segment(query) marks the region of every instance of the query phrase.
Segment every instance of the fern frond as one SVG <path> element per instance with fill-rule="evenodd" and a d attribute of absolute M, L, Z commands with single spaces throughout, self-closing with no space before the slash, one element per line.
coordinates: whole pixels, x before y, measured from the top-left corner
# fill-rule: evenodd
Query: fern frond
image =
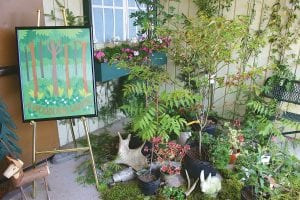
<path fill-rule="evenodd" d="M 285 119 L 281 119 L 280 121 L 284 126 L 298 130 L 300 130 L 300 123 L 298 122 L 287 119 L 283 118 Z"/>
<path fill-rule="evenodd" d="M 276 106 L 272 104 L 268 104 L 266 103 L 254 100 L 252 100 L 247 103 L 247 107 L 254 111 L 255 112 L 260 115 L 267 116 L 274 116 L 276 113 Z"/>

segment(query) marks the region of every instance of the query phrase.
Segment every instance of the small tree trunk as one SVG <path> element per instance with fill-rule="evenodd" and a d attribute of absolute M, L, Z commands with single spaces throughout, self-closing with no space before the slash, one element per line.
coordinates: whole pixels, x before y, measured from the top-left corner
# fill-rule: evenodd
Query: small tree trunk
<path fill-rule="evenodd" d="M 68 52 L 68 46 L 66 45 L 64 45 L 64 50 L 65 64 L 65 68 L 66 84 L 66 89 L 67 93 L 70 88 L 70 84 L 69 71 Z"/>
<path fill-rule="evenodd" d="M 33 76 L 34 88 L 34 97 L 37 98 L 38 96 L 38 83 L 37 79 L 36 64 L 35 53 L 34 42 L 30 42 L 32 43 L 29 43 L 29 48 L 31 53 L 32 63 L 32 72 Z"/>
<path fill-rule="evenodd" d="M 88 93 L 87 75 L 86 70 L 87 72 L 86 61 L 86 52 L 87 44 L 86 42 L 82 42 L 82 63 L 83 79 L 83 86 L 86 93 Z"/>

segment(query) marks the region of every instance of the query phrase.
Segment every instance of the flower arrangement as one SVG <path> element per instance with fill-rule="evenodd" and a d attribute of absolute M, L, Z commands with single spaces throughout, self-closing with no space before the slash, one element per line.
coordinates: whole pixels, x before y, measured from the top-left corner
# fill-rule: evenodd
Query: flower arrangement
<path fill-rule="evenodd" d="M 147 39 L 142 37 L 141 39 L 136 41 L 126 42 L 112 46 L 108 46 L 104 48 L 99 50 L 95 50 L 94 55 L 95 58 L 100 62 L 109 62 L 112 60 L 116 61 L 120 60 L 133 62 L 140 63 L 146 63 L 150 60 L 150 56 L 153 52 L 164 51 L 169 47 L 171 41 L 170 38 L 166 37 L 160 37 L 153 39 Z"/>
<path fill-rule="evenodd" d="M 122 51 L 122 49 L 129 48 L 130 46 L 130 44 L 128 43 L 122 43 L 120 44 L 111 46 L 107 46 L 102 49 L 96 50 L 94 52 L 94 56 L 97 61 L 101 63 L 106 62 L 110 62 L 116 55 L 120 55 L 120 54 Z"/>
<path fill-rule="evenodd" d="M 190 148 L 190 146 L 189 145 L 185 145 L 183 146 L 174 142 L 175 141 L 170 141 L 166 143 L 163 142 L 161 137 L 155 137 L 152 139 L 153 151 L 156 156 L 158 162 L 161 163 L 161 169 L 160 167 L 161 172 L 171 175 L 178 174 L 180 174 L 181 169 L 181 165 L 178 165 L 179 162 L 180 164 L 182 160 L 186 153 Z M 145 147 L 144 151 L 148 151 L 147 147 Z"/>

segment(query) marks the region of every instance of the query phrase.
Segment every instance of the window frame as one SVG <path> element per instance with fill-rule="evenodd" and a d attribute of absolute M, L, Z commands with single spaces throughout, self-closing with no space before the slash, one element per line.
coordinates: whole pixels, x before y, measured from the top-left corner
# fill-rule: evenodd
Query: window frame
<path fill-rule="evenodd" d="M 105 42 L 99 41 L 98 42 L 95 36 L 95 28 L 93 20 L 93 9 L 94 7 L 98 7 L 103 9 L 107 8 L 111 8 L 113 10 L 114 22 L 113 30 L 113 34 L 112 38 L 115 37 L 116 30 L 115 21 L 115 8 L 122 10 L 123 10 L 123 34 L 121 38 L 120 36 L 120 40 L 123 41 L 130 39 L 130 10 L 137 10 L 140 8 L 137 6 L 133 7 L 128 5 L 128 0 L 122 0 L 123 4 L 123 7 L 117 6 L 116 7 L 113 0 L 113 5 L 109 6 L 107 6 L 103 5 L 103 0 L 100 1 L 102 1 L 102 5 L 98 6 L 94 5 L 92 5 L 92 0 L 83 0 L 83 10 L 85 21 L 85 25 L 87 25 L 91 26 L 93 30 L 93 34 L 94 44 L 103 44 L 107 43 L 105 36 L 105 25 L 103 25 L 104 30 L 103 33 L 103 41 Z M 102 12 L 103 22 L 105 22 L 104 13 L 105 12 Z M 136 36 L 138 36 L 138 27 L 136 27 Z"/>

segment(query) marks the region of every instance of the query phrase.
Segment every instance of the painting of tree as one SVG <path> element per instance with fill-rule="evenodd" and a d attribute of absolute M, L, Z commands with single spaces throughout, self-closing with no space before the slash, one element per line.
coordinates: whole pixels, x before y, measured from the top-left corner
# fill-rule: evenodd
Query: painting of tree
<path fill-rule="evenodd" d="M 91 42 L 91 31 L 89 27 L 17 27 L 16 30 L 17 35 L 18 53 L 19 62 L 23 116 L 23 121 L 73 118 L 83 116 L 95 116 L 97 113 L 94 76 L 93 67 L 93 56 Z"/>

